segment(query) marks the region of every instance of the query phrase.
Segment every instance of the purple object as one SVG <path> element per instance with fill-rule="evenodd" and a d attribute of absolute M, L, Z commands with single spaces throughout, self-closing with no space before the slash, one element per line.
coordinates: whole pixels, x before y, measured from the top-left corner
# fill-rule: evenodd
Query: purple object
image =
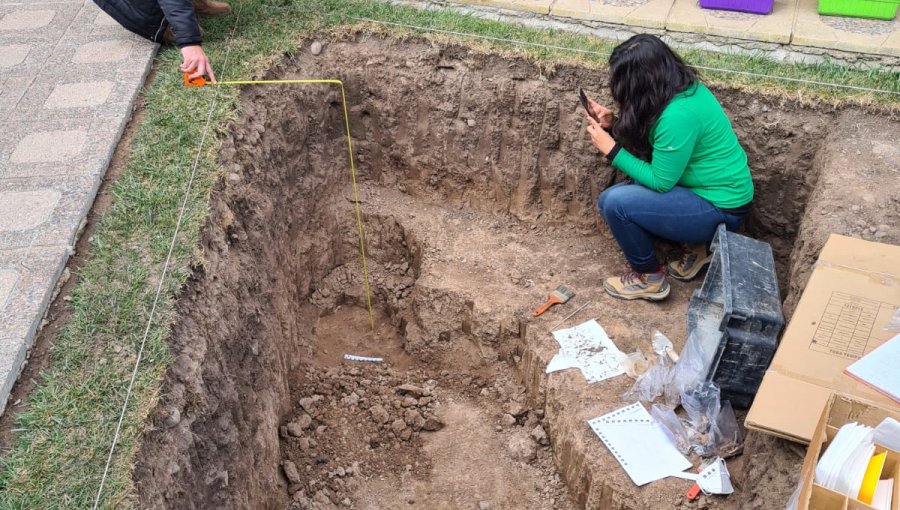
<path fill-rule="evenodd" d="M 709 9 L 737 11 L 758 14 L 768 14 L 772 12 L 774 0 L 699 0 L 699 4 L 701 8 Z"/>

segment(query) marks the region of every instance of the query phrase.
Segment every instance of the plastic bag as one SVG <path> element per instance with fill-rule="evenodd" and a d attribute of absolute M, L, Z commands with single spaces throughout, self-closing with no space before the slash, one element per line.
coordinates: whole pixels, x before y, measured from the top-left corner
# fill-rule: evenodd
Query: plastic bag
<path fill-rule="evenodd" d="M 673 364 L 667 356 L 657 356 L 656 361 L 642 374 L 637 379 L 634 384 L 623 396 L 623 400 L 631 402 L 637 401 L 646 402 L 651 402 L 663 394 L 665 388 L 669 383 L 672 373 Z"/>
<path fill-rule="evenodd" d="M 721 409 L 715 422 L 713 431 L 715 443 L 715 447 L 719 456 L 726 459 L 732 457 L 741 453 L 743 448 L 743 437 L 741 429 L 737 421 L 732 407 L 729 400 L 721 401 Z"/>
<path fill-rule="evenodd" d="M 651 402 L 663 394 L 671 382 L 675 365 L 667 353 L 667 346 L 673 345 L 660 331 L 654 331 L 652 344 L 657 358 L 644 373 L 639 376 L 632 387 L 622 396 L 623 400 L 632 402 L 636 400 L 643 402 Z"/>
<path fill-rule="evenodd" d="M 677 364 L 675 365 L 669 385 L 665 391 L 665 399 L 667 404 L 672 407 L 677 407 L 681 401 L 682 395 L 702 382 L 705 376 L 704 369 L 703 353 L 700 347 L 700 339 L 695 336 L 699 334 L 698 329 L 694 329 L 685 344 Z"/>
<path fill-rule="evenodd" d="M 718 416 L 720 409 L 720 390 L 717 384 L 709 381 L 705 381 L 685 391 L 681 396 L 681 403 L 688 415 L 691 426 L 701 432 L 708 432 Z"/>
<path fill-rule="evenodd" d="M 663 426 L 664 431 L 676 447 L 681 454 L 686 454 L 691 450 L 691 446 L 687 431 L 682 424 L 680 419 L 671 408 L 658 404 L 654 404 L 650 412 L 652 417 Z"/>
<path fill-rule="evenodd" d="M 688 433 L 694 452 L 701 457 L 716 455 L 715 430 L 715 424 L 721 408 L 719 386 L 707 380 L 681 393 L 681 404 L 688 415 Z"/>
<path fill-rule="evenodd" d="M 645 356 L 640 349 L 635 352 L 627 354 L 622 358 L 621 363 L 622 368 L 629 377 L 636 379 L 646 372 L 649 368 L 651 362 Z"/>
<path fill-rule="evenodd" d="M 797 510 L 799 502 L 799 499 L 802 487 L 802 482 L 797 484 L 797 486 L 792 494 L 786 503 L 785 510 Z"/>

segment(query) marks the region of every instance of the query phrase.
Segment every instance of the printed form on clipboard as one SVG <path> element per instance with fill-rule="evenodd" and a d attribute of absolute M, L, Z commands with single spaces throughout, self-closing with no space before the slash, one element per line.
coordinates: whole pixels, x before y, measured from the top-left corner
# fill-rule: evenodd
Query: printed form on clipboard
<path fill-rule="evenodd" d="M 661 425 L 652 417 L 640 403 L 636 403 L 587 421 L 589 425 L 600 438 L 636 485 L 641 486 L 653 481 L 678 474 L 686 469 L 691 468 L 692 464 L 679 452 L 663 430 Z"/>

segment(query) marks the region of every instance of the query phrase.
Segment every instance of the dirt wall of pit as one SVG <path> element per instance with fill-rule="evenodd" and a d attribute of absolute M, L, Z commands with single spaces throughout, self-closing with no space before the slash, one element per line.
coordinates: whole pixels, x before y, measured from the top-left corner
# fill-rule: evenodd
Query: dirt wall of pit
<path fill-rule="evenodd" d="M 792 314 L 813 269 L 819 253 L 831 234 L 843 235 L 887 244 L 900 245 L 900 146 L 897 142 L 900 137 L 900 122 L 854 111 L 842 112 L 835 123 L 837 127 L 831 131 L 816 154 L 813 166 L 817 169 L 818 183 L 810 196 L 806 210 L 800 222 L 799 231 L 790 259 L 789 289 L 784 305 L 786 316 Z"/>
<path fill-rule="evenodd" d="M 204 260 L 178 304 L 180 319 L 172 332 L 171 341 L 175 361 L 168 371 L 157 410 L 151 418 L 152 430 L 146 435 L 135 474 L 143 508 L 284 508 L 287 504 L 285 491 L 275 489 L 284 483 L 278 471 L 279 447 L 277 432 L 281 417 L 288 411 L 291 376 L 300 366 L 303 340 L 299 324 L 301 304 L 309 300 L 316 285 L 341 264 L 340 230 L 321 206 L 321 197 L 333 196 L 346 179 L 342 163 L 347 153 L 341 139 L 342 117 L 334 106 L 334 93 L 300 94 L 258 107 L 247 100 L 242 121 L 233 127 L 221 153 L 229 176 L 214 189 L 209 221 L 202 235 Z M 269 116 L 287 108 L 297 113 L 290 120 Z"/>
<path fill-rule="evenodd" d="M 312 301 L 328 307 L 349 299 L 359 302 L 358 280 L 342 268 L 357 258 L 355 223 L 335 217 L 351 203 L 340 92 L 321 87 L 257 87 L 243 91 L 244 114 L 231 127 L 219 158 L 227 173 L 211 197 L 210 216 L 203 235 L 204 261 L 178 303 L 180 317 L 170 339 L 174 356 L 134 476 L 143 506 L 284 508 L 286 504 L 279 467 L 277 428 L 288 409 L 292 374 L 304 363 L 300 305 Z M 593 202 L 613 171 L 590 145 L 575 91 L 582 86 L 601 102 L 609 103 L 604 72 L 571 66 L 546 67 L 525 59 L 478 53 L 457 45 L 443 45 L 419 39 L 398 40 L 359 34 L 331 42 L 318 58 L 304 53 L 269 78 L 340 77 L 346 85 L 360 180 L 451 207 L 492 212 L 539 226 L 573 224 L 586 235 L 595 235 L 597 220 Z M 773 244 L 785 288 L 794 241 L 819 175 L 813 162 L 837 113 L 811 110 L 776 99 L 747 96 L 735 90 L 716 91 L 749 155 L 759 198 L 747 230 Z M 438 307 L 422 291 L 419 314 L 404 314 L 399 304 L 409 281 L 375 286 L 375 298 L 407 336 L 407 350 L 423 357 L 453 334 L 490 337 L 493 343 L 513 344 L 524 333 L 516 323 L 458 321 L 472 305 L 462 301 Z M 402 259 L 414 269 L 422 258 L 400 226 L 366 215 L 368 240 L 373 259 Z M 557 457 L 580 502 L 597 501 L 586 492 L 608 490 L 581 475 L 579 455 L 574 449 Z M 541 391 L 540 371 L 526 371 L 538 396 Z M 794 263 L 809 264 L 805 255 Z M 512 347 L 497 349 L 511 355 Z"/>

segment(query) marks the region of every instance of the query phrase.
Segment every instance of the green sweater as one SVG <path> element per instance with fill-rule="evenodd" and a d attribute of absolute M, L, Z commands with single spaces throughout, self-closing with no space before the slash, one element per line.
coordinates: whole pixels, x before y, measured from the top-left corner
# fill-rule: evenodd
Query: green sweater
<path fill-rule="evenodd" d="M 647 163 L 622 148 L 613 156 L 612 165 L 649 189 L 659 192 L 667 192 L 677 185 L 687 188 L 716 206 L 725 209 L 736 208 L 751 202 L 754 190 L 746 154 L 740 145 L 728 119 L 714 95 L 700 82 L 672 98 L 651 130 L 652 163 Z"/>

